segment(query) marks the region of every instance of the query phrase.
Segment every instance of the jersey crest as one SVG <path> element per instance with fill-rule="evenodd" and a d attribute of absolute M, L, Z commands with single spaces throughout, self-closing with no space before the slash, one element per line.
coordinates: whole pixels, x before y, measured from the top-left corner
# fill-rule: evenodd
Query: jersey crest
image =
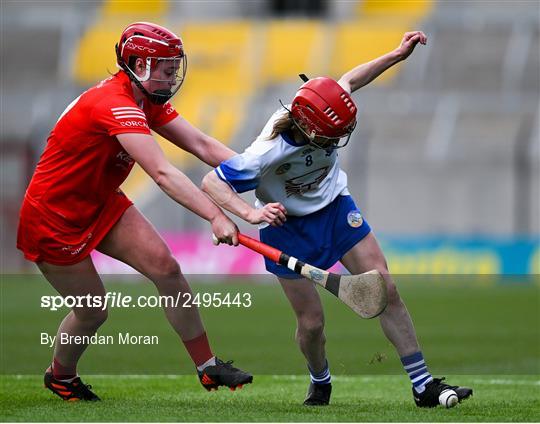
<path fill-rule="evenodd" d="M 301 195 L 311 190 L 318 188 L 319 184 L 326 178 L 329 172 L 330 166 L 326 166 L 307 173 L 285 181 L 285 188 L 287 197 L 294 195 Z"/>

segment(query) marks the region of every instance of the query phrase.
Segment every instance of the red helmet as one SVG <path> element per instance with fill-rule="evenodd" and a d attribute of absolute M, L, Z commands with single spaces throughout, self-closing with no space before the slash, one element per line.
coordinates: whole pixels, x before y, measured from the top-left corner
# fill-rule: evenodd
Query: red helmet
<path fill-rule="evenodd" d="M 293 100 L 291 108 L 292 117 L 298 127 L 312 142 L 315 137 L 330 139 L 335 139 L 348 136 L 347 141 L 356 124 L 356 116 L 357 108 L 350 96 L 335 80 L 325 77 L 317 77 L 304 83 L 297 92 Z M 342 147 L 346 144 L 336 147 Z"/>
<path fill-rule="evenodd" d="M 131 79 L 143 93 L 149 97 L 152 102 L 162 104 L 171 98 L 178 90 L 183 82 L 187 65 L 186 59 L 181 38 L 165 28 L 156 24 L 145 22 L 137 22 L 130 25 L 123 31 L 119 42 L 116 46 L 117 64 L 129 75 Z M 156 69 L 159 64 L 164 62 L 174 71 L 170 76 L 159 78 L 151 78 L 152 71 Z M 168 81 L 169 87 L 156 90 L 150 93 L 140 83 L 148 80 L 164 83 Z M 139 77 L 134 71 L 134 65 L 137 58 L 145 60 L 146 69 L 145 74 Z"/>

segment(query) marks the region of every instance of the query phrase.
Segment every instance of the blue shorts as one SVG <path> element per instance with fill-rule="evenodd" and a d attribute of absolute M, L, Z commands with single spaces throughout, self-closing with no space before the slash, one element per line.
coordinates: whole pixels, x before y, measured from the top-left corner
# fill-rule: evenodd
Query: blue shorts
<path fill-rule="evenodd" d="M 260 240 L 265 243 L 278 249 L 289 255 L 319 268 L 326 270 L 332 266 L 371 231 L 369 224 L 363 218 L 352 197 L 340 195 L 331 203 L 324 208 L 314 213 L 302 217 L 294 216 L 288 216 L 284 225 L 280 227 L 269 226 L 260 230 Z M 298 274 L 265 258 L 266 269 L 277 276 L 285 278 L 302 278 Z"/>

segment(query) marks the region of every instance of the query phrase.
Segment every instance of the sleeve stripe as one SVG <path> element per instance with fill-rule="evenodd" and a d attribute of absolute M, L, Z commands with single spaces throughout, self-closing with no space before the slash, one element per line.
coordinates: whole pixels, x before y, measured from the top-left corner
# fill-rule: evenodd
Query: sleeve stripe
<path fill-rule="evenodd" d="M 237 192 L 235 188 L 225 177 L 220 167 L 218 167 L 214 169 L 216 173 L 220 179 L 229 185 L 234 192 Z"/>
<path fill-rule="evenodd" d="M 127 118 L 137 118 L 142 120 L 146 120 L 146 118 L 145 116 L 135 115 L 123 115 L 121 116 L 115 116 L 115 119 L 119 120 Z"/>
<path fill-rule="evenodd" d="M 147 116 L 145 114 L 141 112 L 133 111 L 129 110 L 131 111 L 123 111 L 113 112 L 112 111 L 113 115 L 118 116 L 128 114 L 135 114 L 143 116 Z"/>
<path fill-rule="evenodd" d="M 217 169 L 219 169 L 218 176 L 223 180 L 228 182 L 238 194 L 258 188 L 259 180 L 258 161 L 256 156 L 248 154 L 243 154 L 241 155 L 237 155 L 221 163 Z"/>
<path fill-rule="evenodd" d="M 226 179 L 220 167 L 216 167 L 218 168 L 215 168 L 215 170 L 217 174 L 221 180 L 226 181 Z"/>
<path fill-rule="evenodd" d="M 126 111 L 122 112 L 113 112 L 113 116 L 118 117 L 120 117 L 126 115 L 136 115 L 147 118 L 145 117 L 147 116 L 143 113 L 140 113 L 135 111 Z"/>
<path fill-rule="evenodd" d="M 137 111 L 143 113 L 143 112 L 140 108 L 132 107 L 115 107 L 110 109 L 112 110 L 110 111 L 128 111 L 126 110 Z"/>

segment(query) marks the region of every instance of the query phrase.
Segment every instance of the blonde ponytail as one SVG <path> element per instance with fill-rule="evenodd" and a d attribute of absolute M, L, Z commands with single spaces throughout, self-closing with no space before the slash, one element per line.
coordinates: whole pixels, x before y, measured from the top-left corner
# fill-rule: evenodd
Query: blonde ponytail
<path fill-rule="evenodd" d="M 265 139 L 270 140 L 275 138 L 281 133 L 290 130 L 295 126 L 289 112 L 286 112 L 274 122 L 271 134 Z"/>

